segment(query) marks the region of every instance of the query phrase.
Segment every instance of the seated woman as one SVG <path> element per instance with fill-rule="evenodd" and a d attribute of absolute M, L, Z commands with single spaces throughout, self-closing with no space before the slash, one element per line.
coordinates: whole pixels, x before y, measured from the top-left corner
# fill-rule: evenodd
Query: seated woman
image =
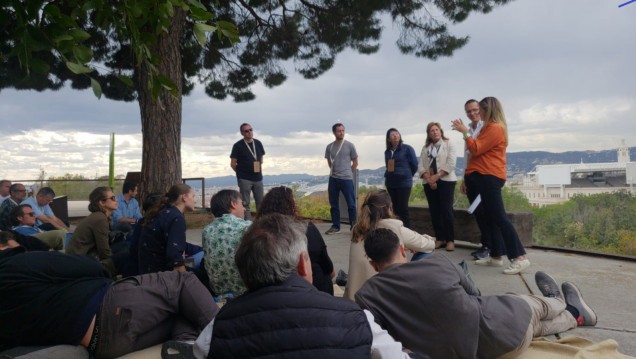
<path fill-rule="evenodd" d="M 333 295 L 333 286 L 332 279 L 335 275 L 334 271 L 333 264 L 327 252 L 327 248 L 323 238 L 316 226 L 309 220 L 306 232 L 308 243 L 308 250 L 311 262 L 313 277 L 312 284 L 319 290 Z M 295 202 L 292 189 L 282 186 L 270 189 L 263 199 L 257 213 L 257 218 L 272 213 L 278 213 L 298 218 L 297 208 Z"/>
<path fill-rule="evenodd" d="M 195 195 L 190 186 L 183 184 L 178 184 L 171 187 L 162 200 L 163 206 L 159 206 L 146 212 L 139 244 L 139 268 L 140 274 L 174 270 L 186 271 L 186 258 L 192 257 L 195 263 L 194 268 L 198 267 L 203 256 L 203 252 L 201 247 L 186 242 L 186 224 L 184 212 L 193 210 L 195 205 Z"/>
<path fill-rule="evenodd" d="M 381 190 L 368 194 L 359 212 L 359 219 L 353 230 L 349 258 L 349 272 L 344 297 L 353 300 L 356 293 L 368 279 L 376 273 L 375 269 L 371 266 L 364 250 L 364 238 L 369 231 L 378 228 L 387 228 L 396 234 L 403 245 L 408 249 L 415 252 L 419 258 L 429 255 L 435 248 L 435 238 L 428 235 L 418 233 L 404 226 L 402 221 L 394 218 L 391 199 L 387 191 Z"/>
<path fill-rule="evenodd" d="M 89 203 L 88 208 L 91 214 L 81 221 L 73 233 L 65 250 L 66 254 L 75 254 L 91 256 L 95 258 L 114 276 L 118 273 L 112 257 L 113 255 L 109 241 L 109 235 L 112 212 L 117 208 L 117 202 L 111 187 L 96 187 L 89 195 Z"/>

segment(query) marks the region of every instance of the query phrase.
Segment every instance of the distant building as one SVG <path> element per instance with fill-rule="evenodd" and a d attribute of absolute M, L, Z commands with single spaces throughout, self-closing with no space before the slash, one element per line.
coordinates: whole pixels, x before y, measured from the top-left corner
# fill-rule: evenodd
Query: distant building
<path fill-rule="evenodd" d="M 513 186 L 519 189 L 528 199 L 531 205 L 541 207 L 546 205 L 562 203 L 576 195 L 588 195 L 602 193 L 609 193 L 623 190 L 635 193 L 633 188 L 636 181 L 636 162 L 631 162 L 628 148 L 623 140 L 621 145 L 617 150 L 617 162 L 543 165 L 537 165 L 534 170 L 527 174 L 522 178 L 515 178 Z"/>

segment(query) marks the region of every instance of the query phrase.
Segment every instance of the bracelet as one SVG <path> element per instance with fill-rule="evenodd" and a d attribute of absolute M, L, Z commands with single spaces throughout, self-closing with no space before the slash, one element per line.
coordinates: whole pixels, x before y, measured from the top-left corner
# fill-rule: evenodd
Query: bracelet
<path fill-rule="evenodd" d="M 470 136 L 469 132 L 467 132 L 463 134 L 463 139 L 465 140 L 470 137 Z"/>

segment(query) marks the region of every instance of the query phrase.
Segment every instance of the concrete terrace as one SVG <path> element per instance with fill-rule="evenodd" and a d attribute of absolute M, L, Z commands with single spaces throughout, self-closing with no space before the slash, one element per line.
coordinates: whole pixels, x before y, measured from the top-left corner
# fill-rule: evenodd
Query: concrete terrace
<path fill-rule="evenodd" d="M 455 262 L 467 261 L 471 276 L 484 295 L 502 294 L 508 292 L 541 295 L 534 282 L 534 273 L 540 270 L 549 273 L 558 281 L 569 281 L 575 283 L 580 289 L 587 303 L 598 314 L 598 323 L 596 327 L 583 327 L 567 332 L 563 336 L 572 335 L 586 338 L 596 342 L 614 338 L 618 343 L 619 352 L 636 357 L 636 262 L 603 258 L 546 250 L 527 248 L 528 257 L 532 263 L 531 267 L 522 274 L 514 275 L 504 275 L 501 268 L 475 266 L 469 254 L 476 246 L 463 242 L 457 242 L 458 248 L 453 252 L 442 251 Z M 337 234 L 323 237 L 336 270 L 341 269 L 348 272 L 350 233 L 348 228 Z M 201 229 L 188 230 L 187 239 L 193 243 L 201 243 Z M 329 227 L 329 223 L 317 223 L 318 228 L 324 233 Z"/>

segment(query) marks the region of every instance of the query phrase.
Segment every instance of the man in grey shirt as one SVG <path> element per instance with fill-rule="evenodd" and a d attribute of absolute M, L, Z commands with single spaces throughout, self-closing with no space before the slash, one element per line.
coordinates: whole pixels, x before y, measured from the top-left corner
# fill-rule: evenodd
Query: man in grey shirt
<path fill-rule="evenodd" d="M 330 170 L 330 174 L 328 186 L 328 191 L 330 206 L 330 211 L 332 222 L 332 226 L 324 233 L 328 235 L 340 232 L 340 219 L 339 194 L 341 191 L 347 203 L 350 227 L 351 229 L 356 222 L 357 218 L 356 202 L 353 181 L 353 174 L 356 170 L 358 165 L 358 156 L 354 145 L 350 142 L 344 140 L 345 132 L 345 127 L 342 123 L 337 123 L 332 126 L 332 131 L 335 137 L 335 141 L 329 144 L 326 148 L 325 154 Z"/>

